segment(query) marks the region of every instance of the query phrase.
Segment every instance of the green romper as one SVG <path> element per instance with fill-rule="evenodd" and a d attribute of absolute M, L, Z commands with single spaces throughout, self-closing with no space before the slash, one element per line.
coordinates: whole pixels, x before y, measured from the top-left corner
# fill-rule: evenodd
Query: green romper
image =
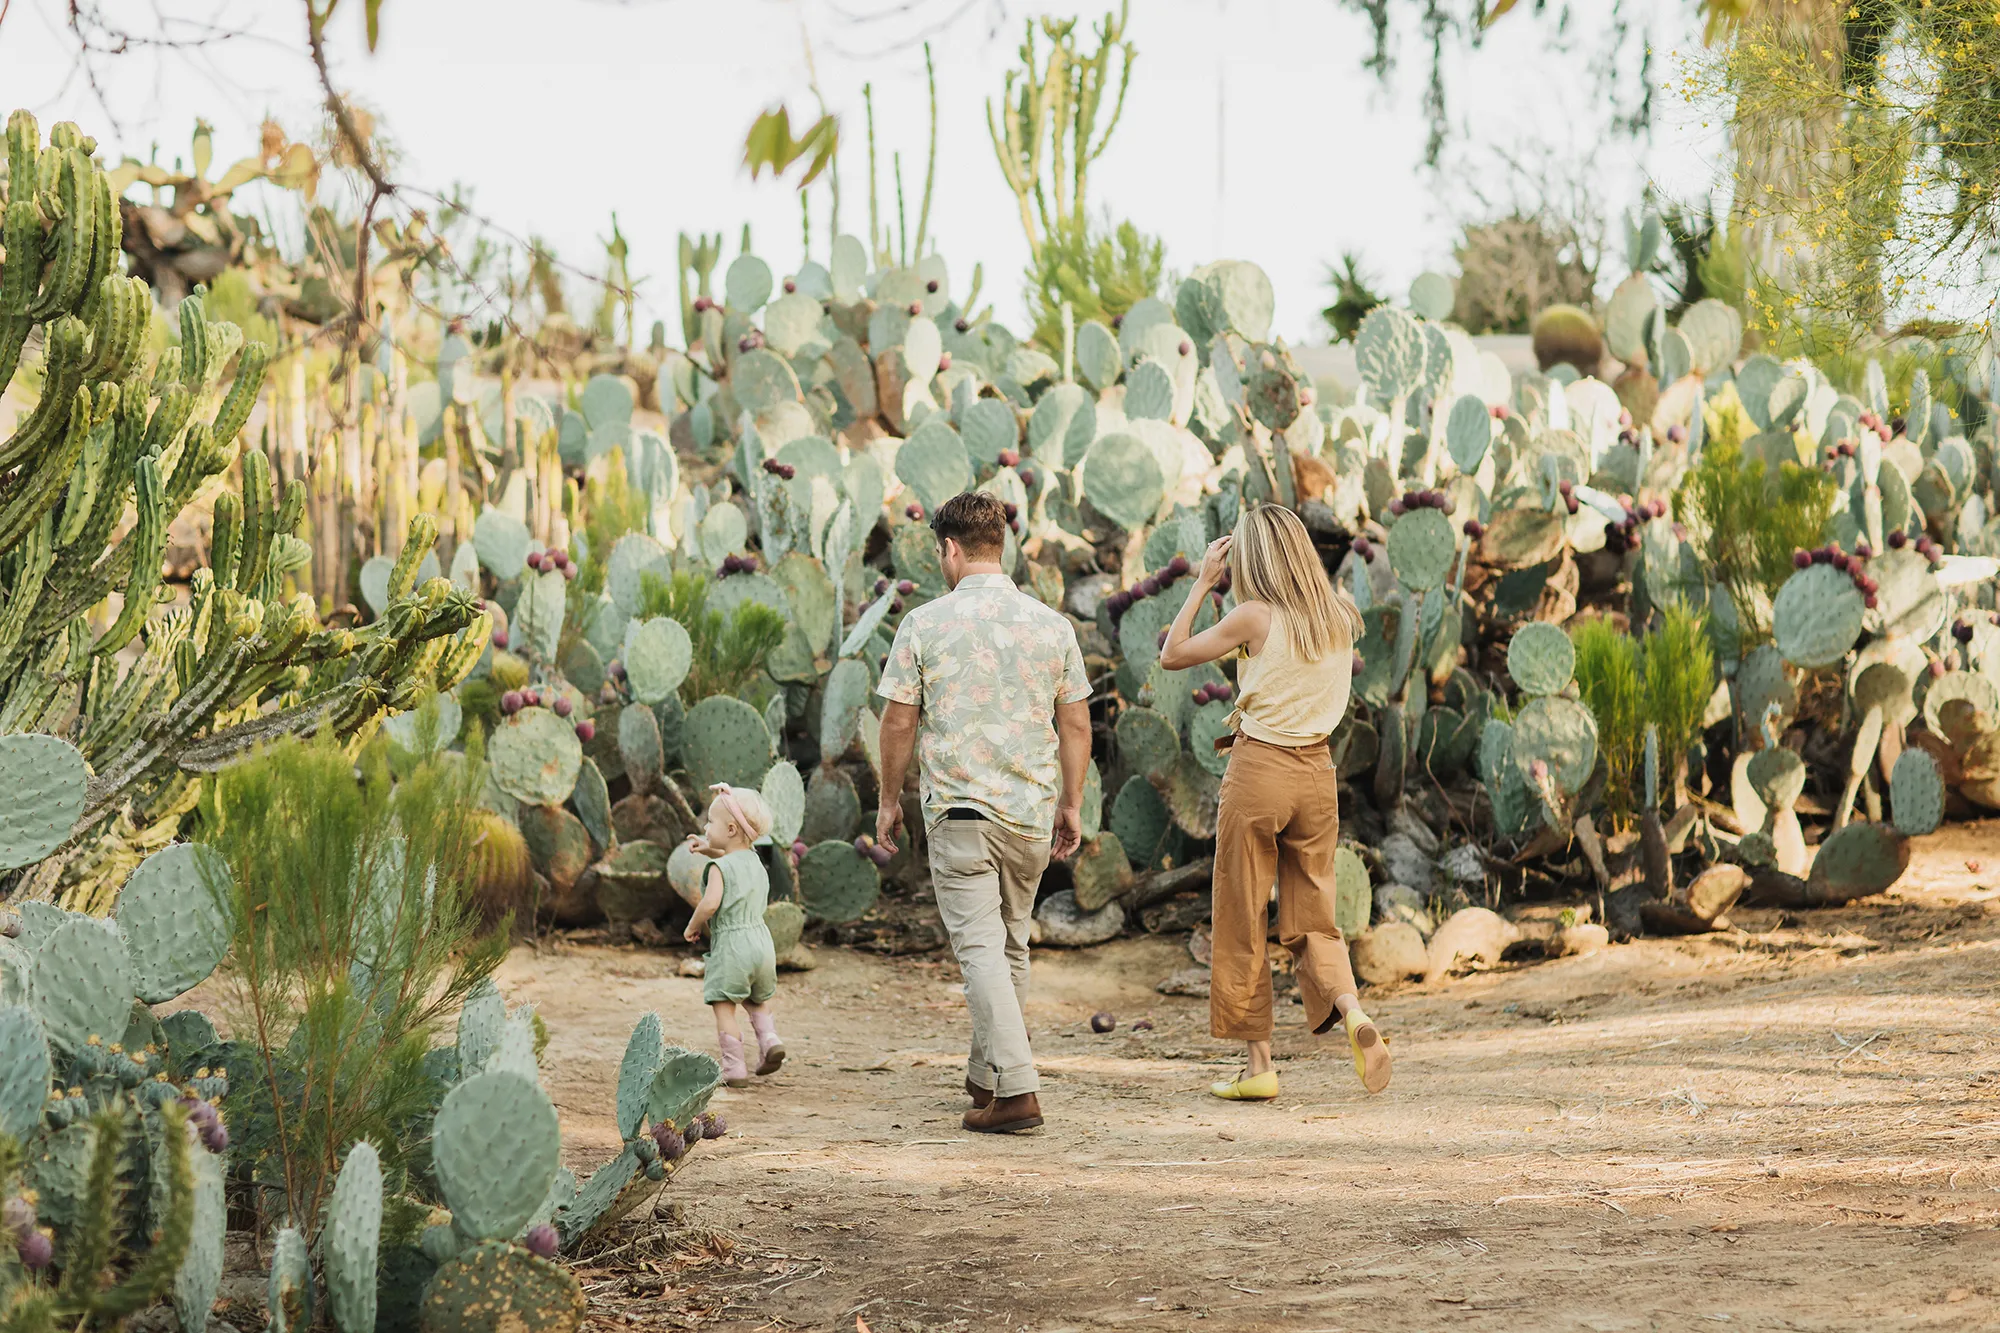
<path fill-rule="evenodd" d="M 755 851 L 741 850 L 726 854 L 702 870 L 703 893 L 707 891 L 710 874 L 722 875 L 722 901 L 707 924 L 711 946 L 705 960 L 703 997 L 705 1003 L 734 1002 L 766 1003 L 776 995 L 776 964 L 774 942 L 764 920 L 769 891 L 768 874 Z"/>

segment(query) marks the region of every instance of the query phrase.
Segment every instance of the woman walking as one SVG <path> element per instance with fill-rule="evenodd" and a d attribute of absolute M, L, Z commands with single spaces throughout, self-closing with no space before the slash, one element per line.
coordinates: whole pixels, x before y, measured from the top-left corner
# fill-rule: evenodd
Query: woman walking
<path fill-rule="evenodd" d="M 1345 942 L 1335 922 L 1334 858 L 1338 832 L 1337 782 L 1326 741 L 1347 712 L 1355 641 L 1363 628 L 1359 611 L 1349 595 L 1330 584 L 1302 523 L 1291 510 L 1265 504 L 1244 511 L 1233 533 L 1209 545 L 1189 597 L 1170 628 L 1159 660 L 1174 671 L 1231 656 L 1239 658 L 1234 733 L 1222 741 L 1232 755 L 1221 785 L 1213 885 L 1211 1019 L 1213 1035 L 1247 1043 L 1247 1066 L 1236 1078 L 1211 1085 L 1213 1095 L 1230 1100 L 1268 1100 L 1278 1096 L 1278 1078 L 1271 1062 L 1272 990 L 1266 952 L 1268 900 L 1274 877 L 1278 887 L 1278 937 L 1291 952 L 1310 1027 L 1317 1034 L 1344 1023 L 1359 1077 L 1370 1094 L 1388 1086 L 1391 1062 L 1381 1033 L 1361 1009 Z M 1192 635 L 1193 616 L 1227 572 L 1239 604 L 1210 629 Z"/>

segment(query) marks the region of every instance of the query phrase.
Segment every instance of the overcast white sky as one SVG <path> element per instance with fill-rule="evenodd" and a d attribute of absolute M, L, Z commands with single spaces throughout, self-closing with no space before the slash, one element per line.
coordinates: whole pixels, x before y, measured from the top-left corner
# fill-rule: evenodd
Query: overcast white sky
<path fill-rule="evenodd" d="M 927 136 L 921 51 L 879 51 L 909 33 L 934 30 L 941 134 L 932 227 L 960 291 L 976 260 L 1001 319 L 1021 328 L 1019 278 L 1026 252 L 1013 200 L 994 162 L 983 111 L 1015 57 L 1026 15 L 1056 10 L 1095 18 L 1109 5 L 1037 0 L 386 0 L 380 53 L 369 56 L 359 36 L 361 0 L 348 0 L 335 27 L 336 80 L 375 110 L 404 155 L 399 178 L 437 188 L 464 181 L 496 222 L 549 238 L 564 259 L 598 270 L 612 209 L 631 243 L 634 272 L 654 275 L 643 320 L 672 308 L 675 237 L 680 230 L 725 231 L 729 256 L 747 220 L 758 251 L 783 273 L 800 260 L 800 209 L 791 187 L 751 182 L 739 163 L 743 136 L 757 113 L 783 99 L 800 118 L 811 109 L 802 35 L 811 35 L 822 90 L 845 126 L 843 230 L 866 234 L 866 164 L 860 85 L 874 82 L 885 213 L 894 211 L 887 154 L 900 150 L 913 227 Z M 1169 267 L 1183 271 L 1217 256 L 1255 259 L 1274 278 L 1281 334 L 1318 340 L 1326 263 L 1352 248 L 1395 296 L 1425 267 L 1447 267 L 1458 221 L 1480 211 L 1474 190 L 1505 194 L 1501 153 L 1553 153 L 1591 186 L 1614 223 L 1649 179 L 1680 199 L 1704 196 L 1719 165 L 1721 141 L 1664 92 L 1653 143 L 1607 138 L 1589 56 L 1598 49 L 1600 19 L 1579 19 L 1560 37 L 1553 22 L 1510 15 L 1456 73 L 1452 169 L 1426 172 L 1420 95 L 1427 58 L 1413 21 L 1396 33 L 1400 67 L 1391 93 L 1361 67 L 1371 41 L 1365 18 L 1333 0 L 1136 0 L 1128 33 L 1141 50 L 1123 123 L 1093 178 L 1092 201 L 1166 239 Z M 110 112 L 77 70 L 63 0 L 16 0 L 0 28 L 0 110 L 24 104 L 44 120 L 75 119 L 117 155 L 184 154 L 195 116 L 216 124 L 216 170 L 250 150 L 264 114 L 303 132 L 315 116 L 299 0 L 102 0 L 105 12 L 145 23 L 156 8 L 254 34 L 195 56 L 143 54 L 100 63 Z M 1654 20 L 1655 76 L 1663 84 L 1697 40 L 1691 5 L 1661 0 Z M 816 187 L 814 254 L 826 255 L 826 196 Z"/>

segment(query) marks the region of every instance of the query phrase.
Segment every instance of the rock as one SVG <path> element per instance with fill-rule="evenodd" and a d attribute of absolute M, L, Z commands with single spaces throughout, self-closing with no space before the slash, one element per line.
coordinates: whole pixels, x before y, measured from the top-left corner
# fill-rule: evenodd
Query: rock
<path fill-rule="evenodd" d="M 1593 953 L 1609 945 L 1610 939 L 1609 932 L 1605 926 L 1593 923 L 1579 923 L 1559 930 L 1553 941 L 1553 952 L 1559 956 L 1579 956 Z"/>
<path fill-rule="evenodd" d="M 1688 908 L 1697 916 L 1712 920 L 1722 915 L 1732 908 L 1750 883 L 1751 875 L 1740 866 L 1725 863 L 1712 866 L 1702 872 L 1688 885 L 1685 896 Z"/>
<path fill-rule="evenodd" d="M 689 978 L 700 978 L 705 976 L 705 959 L 694 957 L 682 959 L 677 968 L 677 975 Z"/>
<path fill-rule="evenodd" d="M 1188 946 L 1190 955 L 1194 962 L 1207 969 L 1212 963 L 1212 932 L 1206 924 L 1197 928 L 1191 933 Z"/>
<path fill-rule="evenodd" d="M 1175 972 L 1157 984 L 1156 989 L 1160 994 L 1204 998 L 1210 995 L 1210 970 L 1206 967 L 1189 967 Z"/>
<path fill-rule="evenodd" d="M 782 971 L 810 971 L 817 967 L 816 958 L 809 946 L 802 942 L 777 960 L 777 968 Z"/>
<path fill-rule="evenodd" d="M 1445 875 L 1461 886 L 1476 886 L 1485 884 L 1486 870 L 1484 858 L 1477 847 L 1469 843 L 1450 848 L 1438 861 L 1438 865 Z"/>
<path fill-rule="evenodd" d="M 1141 922 L 1148 933 L 1157 934 L 1189 931 L 1208 921 L 1211 909 L 1211 897 L 1208 893 L 1178 895 L 1148 906 L 1141 911 Z"/>
<path fill-rule="evenodd" d="M 1446 975 L 1463 960 L 1486 967 L 1497 965 L 1506 947 L 1520 937 L 1520 929 L 1487 908 L 1469 907 L 1455 913 L 1443 923 L 1429 941 L 1425 981 L 1434 981 Z"/>
<path fill-rule="evenodd" d="M 1656 901 L 1643 883 L 1633 883 L 1614 890 L 1606 896 L 1606 917 L 1605 924 L 1614 939 L 1629 939 L 1640 934 L 1645 928 L 1642 913 L 1645 904 Z"/>
<path fill-rule="evenodd" d="M 1042 925 L 1042 943 L 1058 947 L 1086 947 L 1106 942 L 1120 934 L 1124 930 L 1125 916 L 1123 906 L 1114 900 L 1095 912 L 1084 912 L 1077 905 L 1072 891 L 1064 890 L 1046 897 L 1036 908 L 1034 919 Z"/>
<path fill-rule="evenodd" d="M 1437 868 L 1433 860 L 1411 836 L 1402 832 L 1392 832 L 1383 839 L 1380 850 L 1387 881 L 1407 885 L 1426 897 L 1436 894 L 1441 886 Z"/>
<path fill-rule="evenodd" d="M 1356 937 L 1351 943 L 1350 952 L 1356 976 L 1368 985 L 1383 985 L 1425 974 L 1428 962 L 1424 939 L 1416 927 L 1404 921 L 1387 921 Z"/>
<path fill-rule="evenodd" d="M 1426 940 L 1436 929 L 1437 924 L 1425 898 L 1414 889 L 1400 883 L 1387 883 L 1376 889 L 1374 897 L 1377 920 L 1383 922 L 1395 922 L 1410 925 Z"/>

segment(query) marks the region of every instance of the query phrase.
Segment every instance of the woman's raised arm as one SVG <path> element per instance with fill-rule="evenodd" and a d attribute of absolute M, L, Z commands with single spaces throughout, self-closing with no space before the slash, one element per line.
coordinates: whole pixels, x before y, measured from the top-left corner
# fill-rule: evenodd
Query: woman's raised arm
<path fill-rule="evenodd" d="M 1268 628 L 1269 609 L 1257 603 L 1239 604 L 1215 625 L 1197 634 L 1192 633 L 1192 622 L 1202 601 L 1219 580 L 1225 567 L 1232 538 L 1226 535 L 1209 545 L 1188 597 L 1169 628 L 1159 659 L 1162 666 L 1169 670 L 1180 670 L 1222 658 L 1261 637 Z"/>

